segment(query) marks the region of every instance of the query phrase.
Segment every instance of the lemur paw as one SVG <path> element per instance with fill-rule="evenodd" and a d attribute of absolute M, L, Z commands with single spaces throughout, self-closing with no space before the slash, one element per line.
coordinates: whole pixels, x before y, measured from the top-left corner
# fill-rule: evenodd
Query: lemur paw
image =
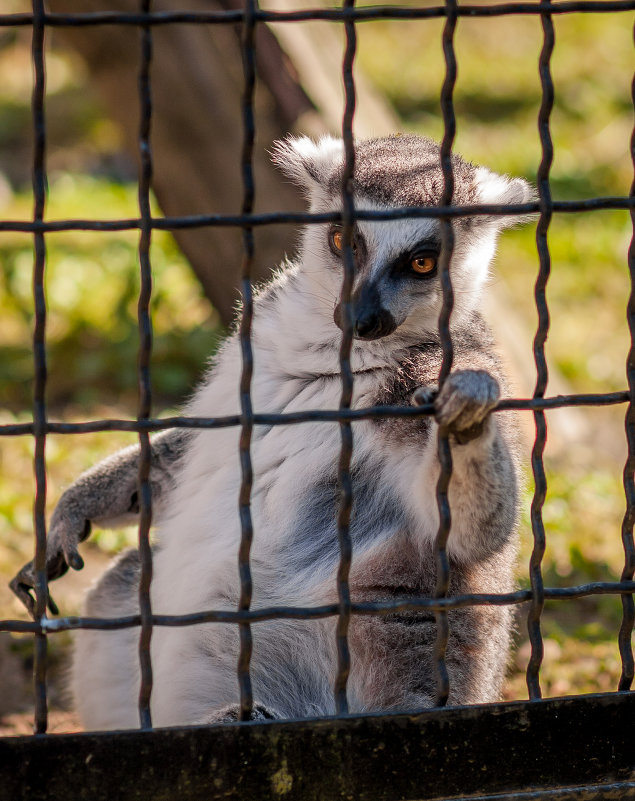
<path fill-rule="evenodd" d="M 35 569 L 34 562 L 31 561 L 24 566 L 9 583 L 9 587 L 26 608 L 30 615 L 34 618 L 36 617 L 36 605 L 34 588 L 35 586 Z M 59 615 L 59 610 L 49 592 L 46 599 L 46 606 L 53 615 Z M 68 568 L 64 562 L 63 568 L 58 571 L 58 575 L 62 575 Z"/>
<path fill-rule="evenodd" d="M 91 524 L 80 511 L 82 506 L 74 499 L 71 488 L 61 498 L 54 512 L 47 538 L 46 566 L 47 580 L 52 581 L 67 573 L 69 566 L 76 570 L 82 569 L 84 563 L 77 550 L 78 544 L 87 538 L 90 533 Z M 31 561 L 23 567 L 10 583 L 11 589 L 22 602 L 33 617 L 35 611 L 34 593 L 35 581 L 35 563 Z M 53 614 L 58 614 L 58 608 L 49 594 L 46 605 Z"/>
<path fill-rule="evenodd" d="M 430 388 L 421 388 L 415 395 L 415 399 L 418 403 L 433 402 L 435 409 L 435 418 L 440 427 L 453 435 L 460 445 L 477 437 L 482 433 L 484 424 L 490 412 L 496 405 L 500 397 L 500 391 L 498 383 L 490 374 L 482 370 L 461 370 L 449 374 L 439 394 L 430 393 Z"/>
<path fill-rule="evenodd" d="M 209 724 L 220 724 L 231 723 L 240 721 L 240 706 L 237 704 L 233 704 L 214 711 L 205 717 L 202 723 Z M 257 721 L 274 720 L 280 718 L 278 714 L 260 704 L 255 704 L 251 712 L 250 721 Z"/>

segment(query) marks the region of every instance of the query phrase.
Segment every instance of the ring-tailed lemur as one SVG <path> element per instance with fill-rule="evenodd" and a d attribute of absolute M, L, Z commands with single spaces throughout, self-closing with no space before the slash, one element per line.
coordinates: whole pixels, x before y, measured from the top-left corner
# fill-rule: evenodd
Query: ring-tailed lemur
<path fill-rule="evenodd" d="M 518 501 L 514 426 L 507 413 L 488 414 L 497 401 L 503 379 L 490 334 L 479 313 L 479 300 L 499 231 L 514 218 L 477 216 L 453 221 L 455 245 L 450 266 L 456 302 L 450 323 L 455 351 L 454 369 L 435 398 L 436 419 L 373 419 L 354 423 L 351 594 L 355 602 L 431 595 L 435 585 L 434 540 L 439 520 L 434 491 L 439 471 L 435 430 L 442 424 L 451 434 L 454 468 L 450 489 L 452 527 L 448 545 L 451 573 L 450 593 L 511 591 Z M 437 266 L 441 252 L 440 223 L 434 219 L 357 221 L 354 232 L 354 407 L 412 403 L 430 396 L 441 362 L 438 320 L 442 297 Z M 157 532 L 151 602 L 155 613 L 183 614 L 205 609 L 236 609 L 240 589 L 237 569 L 239 464 L 237 430 L 168 431 L 153 438 L 151 479 Z M 339 555 L 336 525 L 339 430 L 333 423 L 309 423 L 297 426 L 255 426 L 251 449 L 255 477 L 251 502 L 255 533 L 252 551 L 253 607 L 317 605 L 336 601 L 335 577 Z M 339 225 L 313 224 L 305 228 L 299 252 L 255 298 L 253 408 L 260 412 L 278 413 L 338 407 L 341 385 L 338 353 L 341 339 L 342 231 Z M 154 724 L 159 726 L 236 719 L 238 634 L 236 625 L 210 624 L 179 628 L 155 627 L 152 638 Z M 411 709 L 432 706 L 436 676 L 432 655 L 436 624 L 428 612 L 353 617 L 350 626 L 351 671 L 347 689 L 351 711 Z M 251 670 L 257 716 L 290 718 L 334 714 L 333 684 L 336 667 L 334 618 L 309 621 L 279 620 L 254 624 Z M 137 513 L 136 484 L 139 449 L 132 446 L 83 474 L 63 495 L 52 517 L 48 545 L 48 566 L 51 579 L 82 563 L 76 549 L 93 524 L 106 525 L 129 519 Z M 136 727 L 139 681 L 137 629 L 79 632 L 72 675 L 79 716 L 88 730 Z M 426 138 L 402 136 L 357 142 L 353 190 L 357 209 L 438 205 L 444 187 L 438 146 Z M 512 614 L 507 607 L 472 607 L 451 611 L 447 657 L 452 705 L 497 700 L 508 654 Z M 312 212 L 341 209 L 342 141 L 327 137 L 316 143 L 306 138 L 289 139 L 275 146 L 274 162 L 307 193 Z M 237 333 L 226 339 L 208 375 L 186 409 L 193 416 L 232 415 L 239 411 L 240 348 Z M 138 612 L 139 553 L 130 550 L 119 557 L 89 593 L 85 612 L 91 616 L 127 615 Z M 499 176 L 453 156 L 454 204 L 523 203 L 533 195 L 526 181 Z M 14 580 L 14 589 L 26 597 L 33 578 L 31 564 Z"/>

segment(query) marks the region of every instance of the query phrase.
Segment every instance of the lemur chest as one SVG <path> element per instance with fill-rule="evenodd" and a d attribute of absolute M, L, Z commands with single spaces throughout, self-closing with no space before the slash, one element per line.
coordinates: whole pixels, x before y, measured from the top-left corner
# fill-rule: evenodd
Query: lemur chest
<path fill-rule="evenodd" d="M 311 583 L 335 572 L 339 558 L 338 514 L 343 500 L 338 480 L 338 463 L 340 447 L 340 433 L 337 425 L 323 423 L 307 425 L 305 433 L 290 440 L 288 430 L 276 429 L 269 433 L 270 441 L 254 449 L 254 468 L 256 477 L 252 499 L 254 524 L 263 534 L 258 550 L 264 562 L 272 562 L 287 575 L 296 576 L 302 575 Z M 380 438 L 374 424 L 368 422 L 356 427 L 354 452 L 350 470 L 352 485 L 349 532 L 356 561 L 374 547 L 416 527 L 408 503 L 408 489 L 393 466 L 395 455 Z M 416 458 L 414 448 L 412 454 L 405 452 L 398 458 L 401 463 Z"/>
<path fill-rule="evenodd" d="M 252 495 L 254 523 L 267 531 L 266 543 L 291 570 L 314 569 L 318 564 L 325 569 L 334 568 L 339 557 L 338 516 L 341 495 L 338 480 L 338 468 L 341 446 L 340 428 L 337 422 L 319 423 L 293 425 L 277 425 L 258 433 L 252 444 L 252 456 L 255 479 Z M 408 508 L 409 479 L 421 459 L 422 448 L 427 444 L 429 423 L 426 419 L 390 421 L 380 419 L 355 422 L 353 430 L 353 456 L 350 469 L 353 491 L 350 525 L 350 534 L 354 550 L 359 554 L 405 530 L 412 529 Z M 337 379 L 308 382 L 286 404 L 284 410 L 338 408 L 340 384 Z M 385 394 L 392 375 L 386 372 L 356 377 L 356 394 L 353 405 L 358 408 L 392 400 Z M 405 397 L 401 394 L 394 401 L 404 405 Z"/>

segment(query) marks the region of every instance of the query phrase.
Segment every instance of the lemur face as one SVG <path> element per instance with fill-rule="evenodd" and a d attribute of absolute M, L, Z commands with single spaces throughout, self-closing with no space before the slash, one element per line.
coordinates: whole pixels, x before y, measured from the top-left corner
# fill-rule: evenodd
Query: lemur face
<path fill-rule="evenodd" d="M 361 341 L 393 336 L 419 341 L 423 333 L 436 331 L 442 300 L 439 267 L 442 251 L 441 223 L 436 218 L 380 221 L 357 220 L 353 234 L 354 281 L 352 295 L 354 336 Z M 355 172 L 352 187 L 356 210 L 383 210 L 397 207 L 436 206 L 440 204 L 444 184 L 438 145 L 427 139 L 410 135 L 355 142 Z M 306 191 L 312 213 L 341 210 L 341 178 L 344 158 L 342 141 L 327 137 L 316 143 L 305 137 L 276 144 L 273 161 Z M 454 317 L 455 321 L 475 309 L 495 248 L 498 234 L 503 227 L 517 222 L 517 217 L 472 217 L 453 221 L 454 241 L 450 266 L 455 299 Z M 343 228 L 339 225 L 308 225 L 304 234 L 300 268 L 316 286 L 316 303 L 323 305 L 340 329 L 344 324 L 340 293 L 344 266 Z M 452 203 L 458 205 L 523 203 L 533 199 L 532 188 L 523 180 L 503 177 L 452 156 L 455 189 Z"/>
<path fill-rule="evenodd" d="M 434 316 L 440 296 L 439 265 L 442 244 L 439 225 L 435 220 L 417 221 L 357 222 L 353 238 L 353 253 L 355 268 L 355 277 L 352 297 L 354 336 L 359 339 L 378 339 L 393 333 L 408 320 L 415 324 L 427 316 Z M 340 272 L 343 268 L 342 227 L 334 224 L 326 233 L 333 269 Z M 339 301 L 334 309 L 334 321 L 341 329 L 344 325 L 342 307 Z"/>

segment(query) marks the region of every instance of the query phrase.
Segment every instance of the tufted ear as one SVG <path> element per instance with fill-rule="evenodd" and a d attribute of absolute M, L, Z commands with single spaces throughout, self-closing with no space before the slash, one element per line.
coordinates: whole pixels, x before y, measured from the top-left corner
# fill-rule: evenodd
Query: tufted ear
<path fill-rule="evenodd" d="M 477 202 L 481 204 L 498 204 L 511 205 L 529 203 L 535 201 L 537 196 L 533 186 L 523 179 L 519 178 L 512 178 L 492 172 L 484 167 L 478 167 L 476 171 Z M 527 222 L 536 215 L 530 213 L 521 215 L 497 216 L 489 218 L 500 229 L 510 227 Z"/>
<path fill-rule="evenodd" d="M 326 184 L 333 171 L 343 163 L 344 155 L 342 140 L 325 134 L 316 142 L 306 136 L 294 137 L 290 136 L 274 143 L 271 153 L 273 163 L 279 168 L 295 183 L 309 193 L 318 185 Z"/>

